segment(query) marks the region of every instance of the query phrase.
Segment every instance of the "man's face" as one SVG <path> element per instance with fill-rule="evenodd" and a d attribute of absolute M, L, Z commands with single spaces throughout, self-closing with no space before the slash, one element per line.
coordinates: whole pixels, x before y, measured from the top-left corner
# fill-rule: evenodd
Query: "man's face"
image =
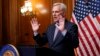
<path fill-rule="evenodd" d="M 59 20 L 60 18 L 58 17 L 63 15 L 62 11 L 59 6 L 54 6 L 52 10 L 52 14 L 54 22 L 60 21 Z"/>

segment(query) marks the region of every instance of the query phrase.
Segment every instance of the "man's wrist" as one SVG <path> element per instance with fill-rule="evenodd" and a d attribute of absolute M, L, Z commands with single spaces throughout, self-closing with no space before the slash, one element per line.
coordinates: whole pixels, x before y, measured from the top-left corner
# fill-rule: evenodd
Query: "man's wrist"
<path fill-rule="evenodd" d="M 36 31 L 34 31 L 34 36 L 37 36 L 38 34 L 38 32 Z"/>

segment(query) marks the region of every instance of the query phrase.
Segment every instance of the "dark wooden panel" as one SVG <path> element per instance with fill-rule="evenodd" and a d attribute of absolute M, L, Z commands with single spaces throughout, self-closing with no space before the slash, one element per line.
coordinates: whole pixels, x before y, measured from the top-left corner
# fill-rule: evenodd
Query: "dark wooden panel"
<path fill-rule="evenodd" d="M 17 45 L 33 45 L 34 44 L 32 36 L 32 33 L 33 35 L 30 23 L 30 17 L 28 16 L 22 16 L 20 12 L 21 5 L 22 7 L 24 4 L 24 0 L 18 0 L 18 2 L 16 3 L 18 3 L 17 7 L 18 11 L 18 15 L 17 28 L 18 32 L 17 30 L 18 34 L 18 38 L 17 42 L 18 40 Z"/>
<path fill-rule="evenodd" d="M 9 17 L 9 0 L 4 1 L 6 0 L 2 0 L 2 40 L 3 44 L 9 43 L 9 29 L 8 31 L 9 27 L 9 20 L 10 22 Z"/>
<path fill-rule="evenodd" d="M 3 0 L 2 1 L 2 40 L 3 44 L 11 44 L 16 45 L 16 41 L 17 35 L 16 30 L 17 32 L 16 28 L 17 16 L 17 0 L 5 0 L 7 1 Z"/>
<path fill-rule="evenodd" d="M 16 30 L 17 32 L 16 28 L 17 16 L 17 0 L 9 0 L 9 16 L 10 24 L 9 22 L 10 25 L 9 26 L 10 30 L 9 28 L 10 33 L 9 31 L 10 35 L 10 41 L 9 42 L 14 45 L 16 45 L 17 38 L 17 34 Z"/>
<path fill-rule="evenodd" d="M 72 16 L 73 6 L 73 0 L 68 0 L 66 1 L 67 7 L 67 16 L 65 16 L 69 19 L 67 20 L 70 20 Z"/>
<path fill-rule="evenodd" d="M 10 43 L 16 45 L 34 45 L 35 42 L 33 38 L 32 39 L 33 35 L 33 32 L 31 28 L 30 22 L 31 18 L 30 16 L 22 16 L 20 12 L 21 5 L 22 7 L 23 5 L 25 0 L 3 0 L 2 3 L 2 12 L 4 12 L 0 14 L 0 17 L 2 14 L 2 18 L 0 18 L 0 21 L 2 21 L 0 25 L 0 31 L 1 31 L 0 33 L 2 33 L 0 36 L 1 37 L 2 35 L 2 43 L 5 44 Z M 67 6 L 66 18 L 68 18 L 68 21 L 71 17 L 71 16 L 73 5 L 73 0 L 31 0 L 33 8 L 34 10 L 34 6 L 39 3 L 43 4 L 43 5 L 47 10 L 48 12 L 45 14 L 43 14 L 39 13 L 39 10 L 37 10 L 37 16 L 38 20 L 41 25 L 39 31 L 41 34 L 45 31 L 48 25 L 52 23 L 52 17 L 51 13 L 52 14 L 51 12 L 52 8 L 52 4 L 56 2 L 62 2 L 66 4 Z M 0 10 L 1 12 L 1 8 Z"/>
<path fill-rule="evenodd" d="M 2 0 L 0 0 L 0 47 L 2 44 Z"/>

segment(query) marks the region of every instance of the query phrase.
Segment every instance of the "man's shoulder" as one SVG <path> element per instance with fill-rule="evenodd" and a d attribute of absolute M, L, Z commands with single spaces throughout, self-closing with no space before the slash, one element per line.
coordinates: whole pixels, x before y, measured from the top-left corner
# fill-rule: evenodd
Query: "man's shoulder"
<path fill-rule="evenodd" d="M 73 27 L 77 28 L 77 25 L 75 23 L 68 21 L 65 23 L 65 28 L 69 29 Z"/>
<path fill-rule="evenodd" d="M 48 27 L 55 27 L 55 23 L 51 23 L 53 24 L 49 24 Z"/>
<path fill-rule="evenodd" d="M 68 21 L 66 21 L 67 26 L 68 25 L 69 25 L 73 26 L 71 25 L 77 25 L 75 23 Z"/>
<path fill-rule="evenodd" d="M 47 26 L 47 30 L 50 30 L 55 28 L 55 24 L 53 22 L 52 24 L 50 24 Z"/>

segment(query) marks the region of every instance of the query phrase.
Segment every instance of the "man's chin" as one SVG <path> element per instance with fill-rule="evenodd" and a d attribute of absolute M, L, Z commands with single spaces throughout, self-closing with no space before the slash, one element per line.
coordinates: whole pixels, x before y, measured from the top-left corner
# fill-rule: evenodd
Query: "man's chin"
<path fill-rule="evenodd" d="M 56 19 L 54 19 L 54 22 L 59 21 Z"/>
<path fill-rule="evenodd" d="M 54 20 L 54 22 L 57 22 L 57 20 Z"/>

